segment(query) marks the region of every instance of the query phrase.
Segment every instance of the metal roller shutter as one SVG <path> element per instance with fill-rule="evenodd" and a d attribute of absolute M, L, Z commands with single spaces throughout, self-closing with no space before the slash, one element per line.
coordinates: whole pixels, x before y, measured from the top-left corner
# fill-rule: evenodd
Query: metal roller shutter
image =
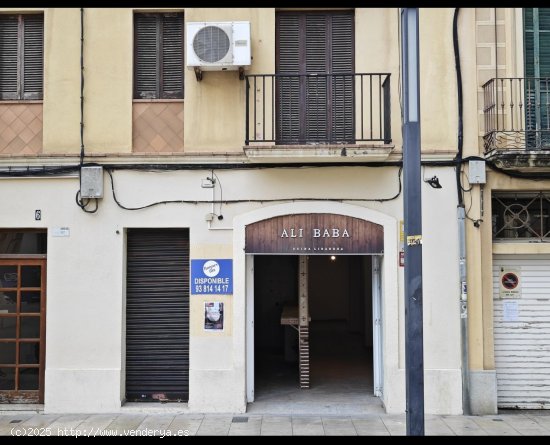
<path fill-rule="evenodd" d="M 127 235 L 127 286 L 126 309 L 126 399 L 130 401 L 150 401 L 154 400 L 187 401 L 189 382 L 189 233 L 187 229 L 130 229 Z"/>
<path fill-rule="evenodd" d="M 498 406 L 502 408 L 550 409 L 550 255 L 495 255 L 493 259 L 494 337 L 495 359 L 497 378 L 497 388 Z M 504 321 L 504 302 L 511 299 L 499 299 L 501 267 L 519 270 L 521 291 L 518 300 L 518 314 L 517 321 Z"/>

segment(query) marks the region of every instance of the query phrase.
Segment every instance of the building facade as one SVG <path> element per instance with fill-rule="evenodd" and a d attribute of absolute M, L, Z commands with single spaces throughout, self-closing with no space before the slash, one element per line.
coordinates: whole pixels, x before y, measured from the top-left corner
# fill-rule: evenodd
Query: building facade
<path fill-rule="evenodd" d="M 479 130 L 479 151 L 471 150 L 467 154 L 481 156 L 487 160 L 486 184 L 473 185 L 471 190 L 472 218 L 481 222 L 468 224 L 468 269 L 471 387 L 479 397 L 474 403 L 482 412 L 496 412 L 497 408 L 512 408 L 547 409 L 550 402 L 548 371 L 550 360 L 548 352 L 548 278 L 550 270 L 548 243 L 549 236 L 548 177 L 548 63 L 547 46 L 550 12 L 547 8 L 477 8 L 472 31 L 476 36 L 476 53 Z"/>
<path fill-rule="evenodd" d="M 0 214 L 1 374 L 0 401 L 44 403 L 45 412 L 116 412 L 130 402 L 178 402 L 191 412 L 245 412 L 282 380 L 302 392 L 327 384 L 330 368 L 358 396 L 368 396 L 391 413 L 405 412 L 402 159 L 399 12 L 396 8 L 299 10 L 266 8 L 105 9 L 97 8 L 0 9 Z M 424 347 L 426 412 L 460 415 L 464 396 L 475 413 L 496 411 L 500 356 L 501 300 L 494 289 L 493 268 L 545 268 L 545 253 L 544 235 L 501 242 L 491 216 L 513 205 L 504 191 L 535 193 L 544 209 L 544 183 L 505 175 L 508 147 L 491 148 L 493 132 L 503 129 L 489 126 L 487 79 L 523 75 L 523 10 L 497 9 L 497 45 L 491 9 L 420 9 L 420 87 L 421 91 Z M 460 222 L 457 216 L 457 164 L 462 172 L 463 199 L 472 221 L 466 221 L 468 311 L 461 310 L 466 294 L 460 275 Z M 486 183 L 468 187 L 469 160 L 487 161 Z M 525 143 L 515 157 L 525 171 L 540 170 L 541 150 L 525 161 Z M 543 130 L 525 133 L 524 141 L 545 142 Z M 540 80 L 527 97 L 546 97 Z M 459 119 L 463 129 L 463 154 L 457 157 Z M 467 387 L 463 386 L 463 352 L 468 351 Z M 547 116 L 541 111 L 528 122 L 544 122 Z M 468 338 L 460 332 L 467 316 Z M 457 47 L 462 67 L 454 65 Z M 525 277 L 522 299 L 530 287 Z M 507 302 L 507 314 L 518 308 Z M 491 67 L 496 53 L 498 72 Z M 494 116 L 511 114 L 501 108 Z M 544 309 L 540 294 L 534 300 Z"/>

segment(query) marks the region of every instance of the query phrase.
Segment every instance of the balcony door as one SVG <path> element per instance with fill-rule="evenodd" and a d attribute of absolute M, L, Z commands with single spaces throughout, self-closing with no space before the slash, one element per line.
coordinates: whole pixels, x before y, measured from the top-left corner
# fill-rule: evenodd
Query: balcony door
<path fill-rule="evenodd" d="M 526 148 L 550 148 L 550 8 L 524 8 L 524 15 L 525 81 L 525 111 L 526 133 Z"/>
<path fill-rule="evenodd" d="M 352 12 L 285 12 L 277 12 L 276 23 L 276 31 L 277 111 L 277 144 L 336 143 L 349 143 L 354 141 L 354 17 Z"/>

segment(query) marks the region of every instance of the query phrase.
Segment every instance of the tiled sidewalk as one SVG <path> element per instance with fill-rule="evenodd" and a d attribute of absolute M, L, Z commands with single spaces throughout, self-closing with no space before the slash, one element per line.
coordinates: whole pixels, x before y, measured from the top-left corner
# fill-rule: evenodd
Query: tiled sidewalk
<path fill-rule="evenodd" d="M 298 416 L 229 414 L 225 415 L 124 413 L 120 414 L 44 414 L 25 411 L 18 412 L 4 411 L 0 416 L 0 435 L 56 435 L 79 436 L 126 435 L 130 436 L 151 435 L 163 436 L 186 435 L 328 435 L 405 435 L 405 415 L 325 416 Z M 427 415 L 425 425 L 427 435 L 550 435 L 550 411 L 514 411 L 509 413 L 490 416 L 441 416 Z"/>

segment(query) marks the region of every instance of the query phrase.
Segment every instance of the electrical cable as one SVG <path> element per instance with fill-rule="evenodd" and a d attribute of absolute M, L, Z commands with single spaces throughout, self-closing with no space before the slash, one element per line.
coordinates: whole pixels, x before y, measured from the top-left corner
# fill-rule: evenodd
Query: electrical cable
<path fill-rule="evenodd" d="M 220 219 L 220 216 L 222 220 L 223 218 L 222 210 L 223 194 L 223 187 L 221 182 L 216 174 L 213 169 L 211 170 L 212 176 L 216 178 L 216 182 L 220 185 L 220 198 L 219 215 L 215 215 Z"/>
<path fill-rule="evenodd" d="M 398 190 L 396 194 L 388 198 L 307 198 L 299 197 L 264 199 L 249 199 L 215 200 L 167 200 L 159 201 L 136 207 L 129 207 L 122 204 L 118 199 L 116 195 L 113 175 L 109 168 L 106 170 L 110 177 L 113 199 L 118 206 L 125 210 L 133 211 L 140 210 L 163 204 L 203 204 L 222 203 L 226 204 L 245 203 L 257 203 L 280 202 L 290 201 L 294 202 L 313 201 L 319 201 L 342 202 L 346 201 L 355 202 L 378 202 L 380 203 L 394 200 L 400 196 L 402 192 L 402 182 L 401 180 L 402 166 L 398 169 Z"/>
<path fill-rule="evenodd" d="M 457 154 L 455 158 L 457 164 L 455 168 L 458 199 L 458 206 L 464 206 L 461 179 L 461 168 L 463 152 L 463 104 L 462 83 L 462 79 L 460 61 L 460 55 L 458 37 L 458 17 L 460 8 L 455 8 L 453 20 L 453 44 L 455 59 L 455 67 L 457 82 L 458 116 L 458 129 Z"/>
<path fill-rule="evenodd" d="M 80 69 L 81 73 L 80 82 L 80 154 L 79 170 L 78 168 L 79 178 L 79 189 L 77 192 L 75 197 L 76 203 L 85 213 L 96 213 L 99 206 L 99 202 L 97 198 L 93 198 L 95 201 L 95 206 L 93 210 L 86 209 L 90 202 L 90 198 L 84 201 L 81 197 L 82 171 L 82 168 L 84 164 L 85 151 L 84 140 L 84 84 L 85 80 L 84 75 L 84 8 L 80 8 L 81 33 L 80 52 Z"/>

